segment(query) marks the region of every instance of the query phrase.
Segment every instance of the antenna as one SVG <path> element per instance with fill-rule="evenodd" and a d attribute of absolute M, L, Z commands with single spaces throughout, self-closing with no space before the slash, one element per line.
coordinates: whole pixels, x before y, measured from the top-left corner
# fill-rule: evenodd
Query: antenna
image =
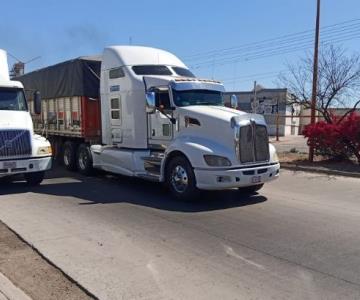
<path fill-rule="evenodd" d="M 29 64 L 29 63 L 41 58 L 41 56 L 36 56 L 38 57 L 35 57 L 31 59 L 24 63 L 25 64 Z"/>
<path fill-rule="evenodd" d="M 10 72 L 10 77 L 12 78 L 24 75 L 25 71 L 25 65 L 26 65 L 36 60 L 41 58 L 41 56 L 37 56 L 25 62 L 24 62 L 18 58 L 14 55 L 8 52 L 8 55 L 17 60 L 17 62 L 13 64 L 13 66 Z"/>

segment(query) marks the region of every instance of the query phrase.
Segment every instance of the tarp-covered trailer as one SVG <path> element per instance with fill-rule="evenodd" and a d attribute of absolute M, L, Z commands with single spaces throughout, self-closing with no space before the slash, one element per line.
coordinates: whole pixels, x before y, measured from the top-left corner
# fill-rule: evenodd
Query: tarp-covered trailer
<path fill-rule="evenodd" d="M 51 142 L 56 158 L 61 159 L 68 169 L 75 169 L 77 160 L 76 157 L 80 155 L 82 151 L 89 151 L 89 145 L 96 143 L 101 143 L 101 129 L 100 100 L 99 93 L 101 61 L 101 57 L 81 57 L 25 74 L 15 79 L 22 82 L 28 95 L 29 105 L 34 121 L 34 130 L 39 133 L 46 135 Z M 39 91 L 42 98 L 42 111 L 40 115 L 35 115 L 32 96 L 35 91 Z"/>

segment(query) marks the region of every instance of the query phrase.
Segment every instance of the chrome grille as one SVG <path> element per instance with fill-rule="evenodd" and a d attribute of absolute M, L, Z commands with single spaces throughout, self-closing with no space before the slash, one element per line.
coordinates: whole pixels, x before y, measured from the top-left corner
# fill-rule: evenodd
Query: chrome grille
<path fill-rule="evenodd" d="M 27 155 L 31 155 L 32 151 L 31 147 L 30 132 L 27 130 L 5 130 L 0 132 L 0 157 L 10 157 Z"/>
<path fill-rule="evenodd" d="M 264 162 L 269 160 L 269 155 L 268 136 L 266 126 L 256 124 L 253 122 L 247 125 L 240 127 L 239 138 L 239 158 L 242 163 Z"/>
<path fill-rule="evenodd" d="M 255 137 L 254 141 L 255 153 L 255 160 L 258 161 L 268 161 L 269 159 L 269 143 L 268 138 L 267 129 L 265 126 L 257 125 L 255 127 Z"/>
<path fill-rule="evenodd" d="M 254 155 L 253 134 L 253 130 L 251 125 L 247 125 L 240 128 L 240 148 L 239 146 L 240 154 L 240 159 L 242 163 L 254 162 Z"/>

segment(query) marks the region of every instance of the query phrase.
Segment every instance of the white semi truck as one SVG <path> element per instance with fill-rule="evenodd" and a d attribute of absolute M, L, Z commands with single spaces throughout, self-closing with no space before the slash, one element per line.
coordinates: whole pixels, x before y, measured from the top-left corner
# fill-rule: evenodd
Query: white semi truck
<path fill-rule="evenodd" d="M 7 59 L 7 55 L 5 50 L 0 49 L 0 179 L 9 178 L 14 175 L 22 174 L 29 185 L 37 185 L 43 180 L 45 171 L 51 168 L 52 153 L 49 141 L 39 135 L 34 134 L 32 121 L 25 96 L 22 82 L 10 80 Z M 38 93 L 35 93 L 35 100 L 37 108 L 42 104 Z"/>
<path fill-rule="evenodd" d="M 43 115 L 35 121 L 38 130 L 45 131 L 54 145 L 55 150 L 62 158 L 66 167 L 88 173 L 94 168 L 124 175 L 138 177 L 166 184 L 174 195 L 183 199 L 192 197 L 200 190 L 218 190 L 236 188 L 249 192 L 253 192 L 261 188 L 263 184 L 277 178 L 280 167 L 275 148 L 269 143 L 266 124 L 262 115 L 249 114 L 224 106 L 223 99 L 224 86 L 218 81 L 196 78 L 181 60 L 169 52 L 149 47 L 129 46 L 112 46 L 106 48 L 100 57 L 82 57 L 27 74 L 19 79 L 23 82 L 26 88 L 40 90 L 43 100 Z"/>

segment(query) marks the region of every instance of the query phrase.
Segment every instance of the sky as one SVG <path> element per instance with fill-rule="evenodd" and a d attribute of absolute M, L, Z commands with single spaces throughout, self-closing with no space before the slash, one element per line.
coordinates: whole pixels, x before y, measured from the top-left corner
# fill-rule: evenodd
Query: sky
<path fill-rule="evenodd" d="M 26 65 L 26 72 L 80 56 L 96 54 L 100 54 L 104 47 L 111 45 L 125 45 L 130 44 L 157 47 L 172 52 L 185 62 L 195 74 L 201 77 L 217 79 L 223 81 L 228 91 L 252 90 L 254 80 L 267 88 L 278 87 L 277 78 L 279 71 L 286 71 L 286 64 L 295 62 L 311 50 L 312 31 L 315 25 L 316 0 L 242 0 L 204 1 L 186 0 L 176 1 L 154 0 L 150 1 L 128 0 L 101 1 L 97 0 L 65 0 L 29 1 L 14 0 L 1 2 L 2 11 L 0 21 L 0 47 L 24 62 L 40 57 Z M 319 41 L 326 43 L 334 43 L 345 48 L 351 53 L 360 51 L 360 0 L 321 0 L 321 26 L 325 30 Z M 15 62 L 15 58 L 9 57 L 10 64 Z"/>

